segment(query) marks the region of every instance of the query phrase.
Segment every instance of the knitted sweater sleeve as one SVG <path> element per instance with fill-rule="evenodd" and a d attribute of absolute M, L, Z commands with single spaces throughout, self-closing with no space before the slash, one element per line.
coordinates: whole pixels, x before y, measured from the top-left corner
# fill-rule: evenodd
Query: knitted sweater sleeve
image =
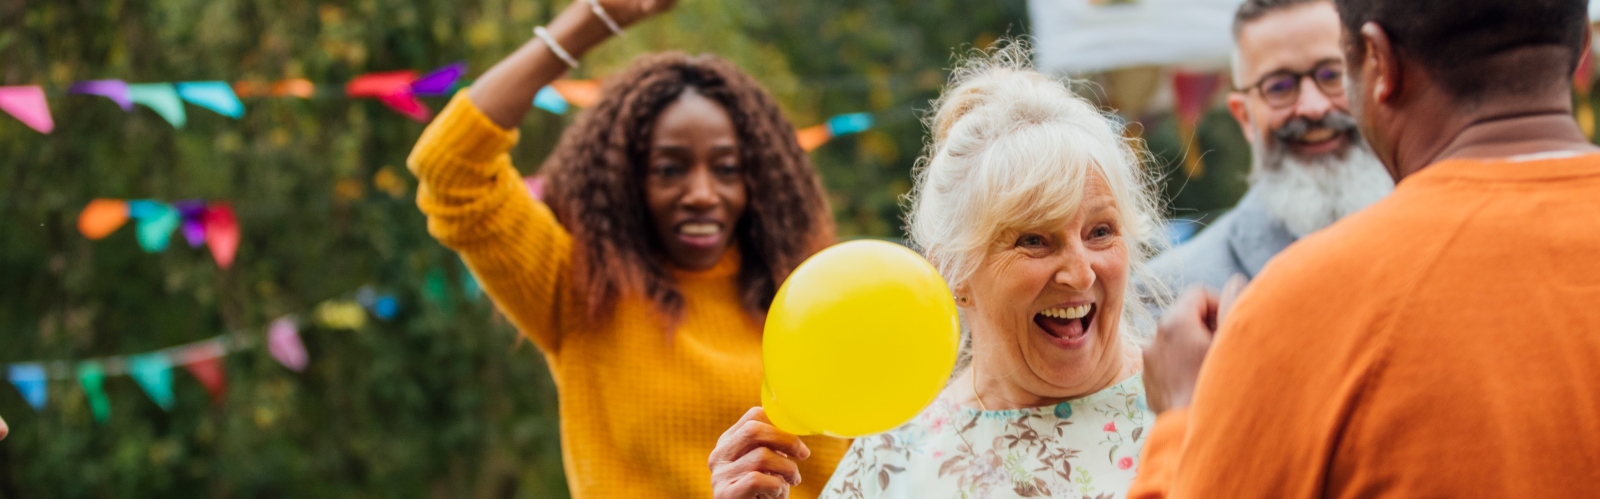
<path fill-rule="evenodd" d="M 419 181 L 417 203 L 426 216 L 429 234 L 459 254 L 501 311 L 547 355 L 555 355 L 560 349 L 562 300 L 568 300 L 572 243 L 570 234 L 560 225 L 546 205 L 532 198 L 508 154 L 518 139 L 517 131 L 501 129 L 478 110 L 462 90 L 423 132 L 406 163 Z"/>

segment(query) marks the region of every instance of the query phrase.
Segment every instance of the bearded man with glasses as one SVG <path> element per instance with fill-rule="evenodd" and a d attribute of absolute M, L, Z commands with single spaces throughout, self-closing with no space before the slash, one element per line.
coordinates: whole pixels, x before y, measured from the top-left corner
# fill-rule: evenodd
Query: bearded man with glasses
<path fill-rule="evenodd" d="M 1234 87 L 1227 104 L 1251 145 L 1253 160 L 1249 191 L 1229 213 L 1217 219 L 1192 240 L 1153 260 L 1146 269 L 1176 291 L 1198 283 L 1218 289 L 1234 274 L 1253 279 L 1269 259 L 1295 241 L 1377 201 L 1393 189 L 1393 182 L 1358 132 L 1344 91 L 1344 65 L 1340 42 L 1340 18 L 1330 0 L 1246 0 L 1234 16 Z"/>

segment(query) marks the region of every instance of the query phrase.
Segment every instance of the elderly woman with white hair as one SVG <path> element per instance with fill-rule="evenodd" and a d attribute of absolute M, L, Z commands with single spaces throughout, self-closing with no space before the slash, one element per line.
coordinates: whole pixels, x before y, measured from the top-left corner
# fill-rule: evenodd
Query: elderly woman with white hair
<path fill-rule="evenodd" d="M 1133 479 L 1146 428 L 1154 421 L 1144 403 L 1140 339 L 1132 324 L 1151 324 L 1138 294 L 1155 287 L 1130 284 L 1134 271 L 1161 243 L 1155 201 L 1133 140 L 1124 137 L 1118 124 L 1059 81 L 1028 69 L 1026 45 L 1017 44 L 965 63 L 954 76 L 929 124 L 934 139 L 918 169 L 908 218 L 910 238 L 950 283 L 963 319 L 963 361 L 944 392 L 914 420 L 885 434 L 857 438 L 827 485 L 823 498 L 1021 497 L 1112 497 L 1123 494 Z M 773 427 L 756 407 L 723 435 L 710 459 L 716 498 L 782 497 L 801 480 L 795 463 L 809 454 L 797 438 Z"/>

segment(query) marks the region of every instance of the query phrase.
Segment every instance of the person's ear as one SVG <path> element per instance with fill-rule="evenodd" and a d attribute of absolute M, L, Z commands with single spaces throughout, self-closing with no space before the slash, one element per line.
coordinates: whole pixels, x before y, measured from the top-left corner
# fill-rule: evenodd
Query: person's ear
<path fill-rule="evenodd" d="M 1227 104 L 1228 110 L 1240 127 L 1243 134 L 1249 143 L 1254 143 L 1257 141 L 1248 108 L 1248 101 L 1245 92 L 1236 91 L 1229 94 L 1227 100 Z"/>
<path fill-rule="evenodd" d="M 1401 92 L 1403 83 L 1398 55 L 1391 41 L 1384 30 L 1377 23 L 1369 22 L 1363 25 L 1361 29 L 1362 42 L 1364 46 L 1364 57 L 1362 63 L 1363 72 L 1371 77 L 1371 85 L 1365 90 L 1371 93 L 1373 102 L 1391 105 Z"/>

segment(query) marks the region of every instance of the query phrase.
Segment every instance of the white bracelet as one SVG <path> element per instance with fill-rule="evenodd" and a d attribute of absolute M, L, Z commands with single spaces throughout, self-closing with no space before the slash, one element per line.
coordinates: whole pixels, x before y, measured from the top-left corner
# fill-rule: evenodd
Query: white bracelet
<path fill-rule="evenodd" d="M 579 62 L 562 47 L 560 45 L 544 26 L 538 26 L 534 28 L 534 35 L 544 42 L 553 54 L 564 62 L 571 68 L 575 68 L 579 67 Z"/>
<path fill-rule="evenodd" d="M 611 31 L 620 37 L 626 37 L 624 30 L 610 17 L 597 0 L 587 0 L 593 13 L 602 20 Z"/>

